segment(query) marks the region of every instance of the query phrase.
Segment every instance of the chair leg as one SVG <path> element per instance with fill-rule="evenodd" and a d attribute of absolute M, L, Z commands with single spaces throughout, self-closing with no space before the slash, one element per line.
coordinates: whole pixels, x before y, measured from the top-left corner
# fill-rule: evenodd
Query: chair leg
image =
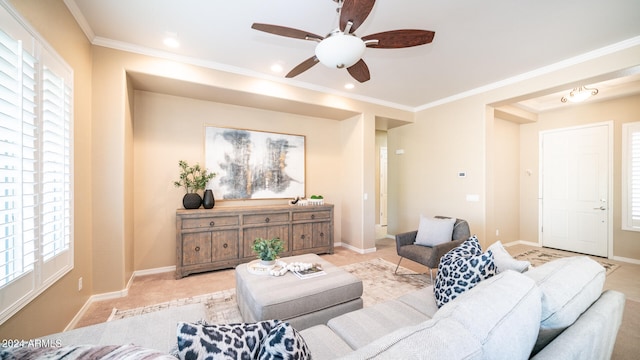
<path fill-rule="evenodd" d="M 397 272 L 398 269 L 401 261 L 402 261 L 403 257 L 400 257 L 400 258 L 397 264 L 396 268 L 394 272 L 395 275 L 398 275 Z"/>
<path fill-rule="evenodd" d="M 426 275 L 426 273 L 398 273 L 398 270 L 403 257 L 400 257 L 400 259 L 397 264 L 396 268 L 394 272 L 394 275 L 405 276 L 422 275 Z M 432 285 L 433 283 L 433 278 L 432 269 L 428 267 L 427 266 L 429 272 L 431 283 Z"/>

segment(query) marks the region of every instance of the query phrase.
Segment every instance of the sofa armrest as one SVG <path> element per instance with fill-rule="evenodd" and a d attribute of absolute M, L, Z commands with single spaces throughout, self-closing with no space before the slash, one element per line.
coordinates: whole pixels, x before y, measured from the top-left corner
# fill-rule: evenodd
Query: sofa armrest
<path fill-rule="evenodd" d="M 466 240 L 452 240 L 452 241 L 439 244 L 433 247 L 433 257 L 438 259 L 438 264 L 440 258 L 452 249 L 458 246 L 464 242 Z"/>
<path fill-rule="evenodd" d="M 534 360 L 561 359 L 574 360 L 587 359 L 611 359 L 617 335 L 622 321 L 625 304 L 625 294 L 612 290 L 606 290 L 579 318 L 532 358 Z"/>

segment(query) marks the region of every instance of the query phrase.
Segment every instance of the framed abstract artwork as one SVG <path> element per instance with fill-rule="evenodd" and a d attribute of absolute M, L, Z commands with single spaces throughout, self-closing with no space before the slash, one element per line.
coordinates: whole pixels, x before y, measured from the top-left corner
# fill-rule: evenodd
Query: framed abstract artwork
<path fill-rule="evenodd" d="M 305 136 L 239 129 L 205 126 L 205 164 L 208 170 L 217 174 L 208 185 L 213 191 L 216 199 L 225 200 L 266 199 L 305 197 Z"/>

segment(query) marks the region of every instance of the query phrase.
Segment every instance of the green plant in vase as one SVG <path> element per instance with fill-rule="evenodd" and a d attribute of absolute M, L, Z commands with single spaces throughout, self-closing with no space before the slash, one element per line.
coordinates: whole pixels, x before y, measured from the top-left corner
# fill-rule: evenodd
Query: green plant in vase
<path fill-rule="evenodd" d="M 263 263 L 264 264 L 273 264 L 278 256 L 284 249 L 284 245 L 283 241 L 279 238 L 266 239 L 260 238 L 256 238 L 252 246 L 252 250 Z"/>
<path fill-rule="evenodd" d="M 198 209 L 202 203 L 202 198 L 198 193 L 206 188 L 207 183 L 217 175 L 212 172 L 208 172 L 207 169 L 202 167 L 198 164 L 191 166 L 184 160 L 180 160 L 178 164 L 180 169 L 179 180 L 173 182 L 175 187 L 184 187 L 186 193 L 183 199 L 183 206 L 187 209 Z"/>

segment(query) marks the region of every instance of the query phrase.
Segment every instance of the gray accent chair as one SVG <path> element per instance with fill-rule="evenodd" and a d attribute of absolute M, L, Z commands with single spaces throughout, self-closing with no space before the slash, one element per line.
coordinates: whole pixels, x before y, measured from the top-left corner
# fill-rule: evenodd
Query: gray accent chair
<path fill-rule="evenodd" d="M 440 262 L 440 258 L 450 250 L 459 245 L 471 236 L 469 226 L 467 221 L 462 219 L 456 219 L 453 230 L 452 237 L 452 241 L 440 244 L 432 247 L 414 244 L 417 234 L 417 230 L 396 235 L 396 242 L 397 254 L 401 257 L 393 274 L 402 275 L 419 275 L 417 274 L 406 274 L 398 273 L 398 269 L 403 257 L 421 264 L 429 268 L 431 283 L 433 283 L 433 275 L 432 270 L 437 268 Z M 435 218 L 451 218 L 443 216 L 435 216 Z"/>

